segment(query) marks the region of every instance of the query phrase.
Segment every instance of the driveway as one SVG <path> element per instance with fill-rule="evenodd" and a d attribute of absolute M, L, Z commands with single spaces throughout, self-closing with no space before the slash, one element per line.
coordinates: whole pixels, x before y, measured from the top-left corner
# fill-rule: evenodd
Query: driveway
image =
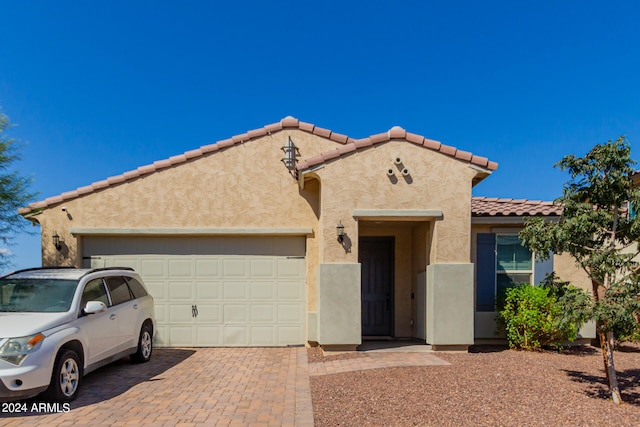
<path fill-rule="evenodd" d="M 0 426 L 44 425 L 49 426 L 196 426 L 313 426 L 314 422 L 309 377 L 364 370 L 405 366 L 421 366 L 449 364 L 429 351 L 431 347 L 403 342 L 375 342 L 363 344 L 360 353 L 308 363 L 306 348 L 155 348 L 151 362 L 144 364 L 132 364 L 124 359 L 85 376 L 79 397 L 67 407 L 43 406 L 36 400 L 26 401 L 20 408 L 0 406 Z"/>
<path fill-rule="evenodd" d="M 79 398 L 71 403 L 68 412 L 64 412 L 66 408 L 53 408 L 39 407 L 35 401 L 26 401 L 26 413 L 8 413 L 9 407 L 0 412 L 0 426 L 45 425 L 49 426 L 106 425 L 112 426 L 129 425 L 182 426 L 200 425 L 221 426 L 313 426 L 313 416 L 306 348 L 231 348 L 177 349 L 155 348 L 151 362 L 139 365 L 131 364 L 125 359 L 86 375 Z"/>

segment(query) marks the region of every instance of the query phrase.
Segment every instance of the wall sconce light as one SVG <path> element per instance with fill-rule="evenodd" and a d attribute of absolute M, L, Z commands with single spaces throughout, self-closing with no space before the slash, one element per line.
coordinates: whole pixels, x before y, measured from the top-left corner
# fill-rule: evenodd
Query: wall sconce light
<path fill-rule="evenodd" d="M 57 233 L 57 232 L 54 231 L 54 233 L 52 236 L 53 243 L 56 249 L 59 251 L 61 250 L 60 237 Z"/>
<path fill-rule="evenodd" d="M 340 221 L 338 225 L 336 227 L 337 237 L 337 241 L 340 243 L 342 243 L 344 239 L 344 226 Z"/>

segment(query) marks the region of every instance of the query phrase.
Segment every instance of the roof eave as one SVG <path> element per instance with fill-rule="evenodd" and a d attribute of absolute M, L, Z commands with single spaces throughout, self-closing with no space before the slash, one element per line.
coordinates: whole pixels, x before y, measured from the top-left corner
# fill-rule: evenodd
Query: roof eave
<path fill-rule="evenodd" d="M 469 167 L 474 170 L 476 171 L 476 173 L 472 180 L 472 187 L 474 187 L 492 174 L 492 171 L 486 168 L 482 167 L 472 164 L 470 164 Z"/>
<path fill-rule="evenodd" d="M 482 216 L 472 216 L 471 221 L 472 224 L 483 225 L 496 225 L 500 224 L 505 225 L 524 225 L 526 220 L 538 217 L 542 217 L 549 222 L 555 222 L 559 221 L 560 217 L 559 215 L 522 215 L 518 216 L 514 215 L 504 215 Z"/>

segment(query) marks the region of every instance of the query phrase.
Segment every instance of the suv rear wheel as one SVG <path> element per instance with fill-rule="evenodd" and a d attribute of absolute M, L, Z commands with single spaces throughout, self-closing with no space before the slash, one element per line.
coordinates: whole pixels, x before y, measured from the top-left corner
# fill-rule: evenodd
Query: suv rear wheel
<path fill-rule="evenodd" d="M 142 363 L 148 362 L 151 358 L 153 348 L 152 339 L 152 328 L 148 323 L 144 323 L 142 327 L 140 332 L 138 344 L 136 353 L 131 355 L 131 360 L 135 362 Z"/>

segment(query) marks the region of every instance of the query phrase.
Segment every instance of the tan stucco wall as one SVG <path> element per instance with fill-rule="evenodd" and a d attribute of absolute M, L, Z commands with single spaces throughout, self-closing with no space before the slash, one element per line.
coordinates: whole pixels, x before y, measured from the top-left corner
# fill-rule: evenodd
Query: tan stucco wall
<path fill-rule="evenodd" d="M 354 209 L 427 209 L 442 210 L 443 218 L 435 223 L 433 235 L 433 246 L 430 252 L 430 263 L 469 262 L 471 183 L 476 172 L 465 163 L 436 152 L 422 148 L 405 141 L 392 141 L 352 153 L 346 158 L 326 163 L 323 168 L 315 172 L 322 180 L 322 234 L 321 255 L 323 262 L 357 262 L 357 250 L 358 228 L 353 213 Z M 339 245 L 335 245 L 336 226 L 341 220 L 352 247 L 350 251 L 346 251 Z M 405 179 L 397 166 L 393 164 L 393 158 L 399 155 L 403 158 L 403 167 L 409 168 L 410 176 Z M 391 179 L 386 173 L 390 167 L 396 171 Z"/>
<path fill-rule="evenodd" d="M 71 229 L 173 229 L 280 229 L 303 228 L 313 230 L 306 238 L 307 294 L 307 310 L 315 321 L 318 310 L 318 267 L 327 263 L 358 263 L 358 234 L 396 236 L 395 293 L 395 336 L 413 337 L 416 308 L 412 295 L 415 291 L 417 275 L 425 272 L 429 263 L 469 263 L 471 182 L 477 172 L 467 163 L 405 141 L 394 140 L 354 152 L 325 163 L 312 173 L 306 174 L 302 188 L 280 161 L 284 155 L 281 149 L 290 138 L 298 147 L 302 160 L 334 148 L 340 145 L 322 137 L 297 130 L 286 130 L 210 153 L 198 158 L 49 207 L 34 218 L 41 224 L 43 255 L 43 265 L 82 265 L 82 237 L 71 235 Z M 376 210 L 433 210 L 442 212 L 442 218 L 423 220 L 409 224 L 398 220 L 372 232 L 363 220 L 360 225 L 353 215 L 355 209 Z M 336 241 L 336 224 L 344 223 L 346 235 L 344 246 Z M 64 242 L 60 252 L 51 245 L 51 236 L 56 231 Z M 401 166 L 395 165 L 393 159 L 399 156 L 404 160 Z M 411 174 L 405 178 L 400 171 L 406 167 Z M 395 171 L 393 177 L 386 175 L 390 167 Z"/>
<path fill-rule="evenodd" d="M 337 143 L 297 130 L 281 132 L 227 148 L 169 168 L 50 207 L 35 217 L 41 226 L 43 255 L 43 265 L 81 265 L 81 240 L 70 233 L 70 228 L 172 228 L 312 228 L 315 232 L 307 238 L 308 280 L 308 308 L 315 311 L 317 305 L 316 284 L 319 245 L 316 237 L 320 202 L 320 186 L 318 182 L 309 182 L 302 191 L 280 160 L 284 155 L 280 148 L 291 138 L 299 149 L 301 157 L 309 157 L 334 147 Z M 51 242 L 51 237 L 56 231 L 64 242 L 61 251 L 56 251 Z M 61 210 L 62 206 L 66 207 L 66 213 Z"/>
<path fill-rule="evenodd" d="M 561 280 L 570 282 L 573 285 L 583 289 L 590 293 L 592 289 L 590 278 L 583 269 L 576 264 L 576 261 L 568 252 L 560 255 L 554 255 L 554 270 L 556 274 Z"/>

